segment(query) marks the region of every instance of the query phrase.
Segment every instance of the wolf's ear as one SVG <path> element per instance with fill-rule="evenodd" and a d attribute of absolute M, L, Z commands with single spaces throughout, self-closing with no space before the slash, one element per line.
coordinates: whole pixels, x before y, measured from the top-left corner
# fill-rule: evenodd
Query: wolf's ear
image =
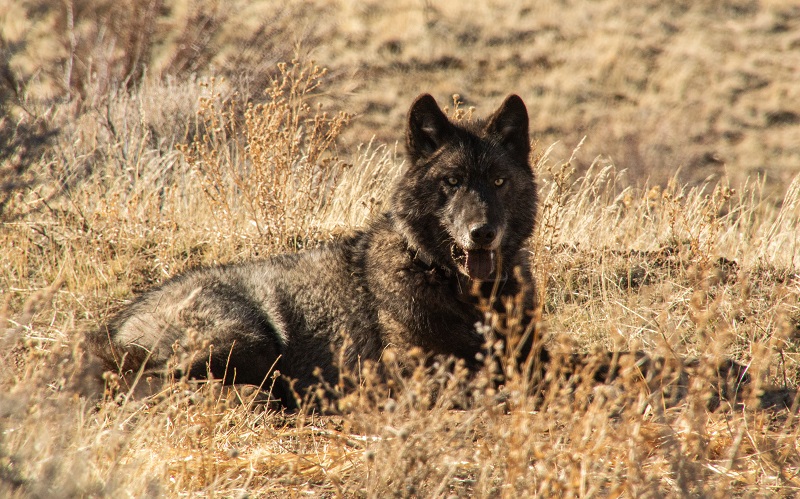
<path fill-rule="evenodd" d="M 514 153 L 527 160 L 530 153 L 529 118 L 525 104 L 519 96 L 512 94 L 507 97 L 501 105 L 487 121 L 485 128 L 486 133 L 499 139 L 501 143 Z"/>
<path fill-rule="evenodd" d="M 412 162 L 416 162 L 419 159 L 433 154 L 453 133 L 453 126 L 430 94 L 423 94 L 418 97 L 411 106 L 408 114 L 407 137 L 407 150 Z"/>

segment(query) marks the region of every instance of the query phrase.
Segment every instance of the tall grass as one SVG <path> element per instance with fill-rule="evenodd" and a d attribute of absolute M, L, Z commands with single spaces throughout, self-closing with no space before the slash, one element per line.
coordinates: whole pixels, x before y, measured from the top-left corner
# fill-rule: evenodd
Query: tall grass
<path fill-rule="evenodd" d="M 362 388 L 341 402 L 342 416 L 318 416 L 306 409 L 287 415 L 253 403 L 246 392 L 176 382 L 147 399 L 91 395 L 102 392 L 101 378 L 81 349 L 81 328 L 93 327 L 132 290 L 196 263 L 243 258 L 259 247 L 258 232 L 247 228 L 248 218 L 262 214 L 240 206 L 247 218 L 218 221 L 220 199 L 204 194 L 204 163 L 184 164 L 180 155 L 150 156 L 137 176 L 122 168 L 104 170 L 102 182 L 89 181 L 80 193 L 20 224 L 5 225 L 4 245 L 25 250 L 4 261 L 3 280 L 7 295 L 7 370 L 2 377 L 2 488 L 18 495 L 215 495 L 304 493 L 353 495 L 713 495 L 719 491 L 792 493 L 797 487 L 796 425 L 792 414 L 733 409 L 709 413 L 702 369 L 683 404 L 666 405 L 629 373 L 607 387 L 565 382 L 556 363 L 539 391 L 531 392 L 525 379 L 512 377 L 501 394 L 481 376 L 472 382 L 444 365 L 438 374 L 397 378 L 394 391 L 363 377 Z M 760 200 L 758 184 L 733 193 L 728 187 L 624 187 L 624 174 L 607 165 L 575 178 L 570 167 L 540 152 L 536 166 L 542 178 L 542 218 L 531 250 L 547 302 L 546 323 L 554 351 L 590 350 L 598 346 L 641 347 L 658 354 L 672 351 L 714 359 L 729 354 L 750 365 L 756 377 L 772 383 L 797 383 L 798 283 L 794 224 L 800 221 L 796 189 L 790 189 L 779 208 Z M 339 222 L 360 221 L 380 199 L 401 163 L 389 149 L 369 147 L 353 153 L 353 162 L 332 190 L 325 218 L 309 219 L 306 211 L 293 211 L 278 233 L 288 238 L 312 219 L 322 235 Z M 221 174 L 238 174 L 237 163 L 219 161 L 231 148 L 232 140 L 214 143 Z M 308 116 L 280 129 L 290 137 L 303 137 L 317 110 L 311 105 Z M 154 180 L 142 171 L 161 172 L 164 162 L 174 162 L 171 176 L 160 175 L 163 193 L 144 195 Z M 298 205 L 316 206 L 320 198 L 288 190 Z M 208 106 L 200 117 L 230 118 L 229 108 Z M 214 237 L 239 227 L 254 240 Z M 303 167 L 308 156 L 300 146 L 292 164 Z M 761 245 L 779 244 L 780 250 L 765 256 Z M 289 96 L 275 95 L 277 107 Z"/>
<path fill-rule="evenodd" d="M 235 97 L 226 103 L 210 86 L 211 96 L 202 100 L 199 109 L 202 131 L 189 146 L 182 148 L 188 162 L 200 178 L 203 191 L 212 207 L 211 212 L 219 215 L 226 230 L 243 225 L 252 225 L 258 237 L 272 242 L 275 248 L 282 247 L 281 237 L 290 237 L 292 246 L 304 246 L 306 242 L 320 239 L 321 222 L 326 219 L 346 166 L 337 156 L 335 145 L 340 131 L 351 118 L 342 112 L 331 116 L 319 109 L 312 109 L 310 101 L 326 71 L 313 64 L 302 65 L 296 63 L 279 65 L 280 75 L 267 90 L 268 100 L 265 104 L 248 105 L 244 112 L 238 111 Z M 238 217 L 241 213 L 248 218 L 241 223 Z"/>

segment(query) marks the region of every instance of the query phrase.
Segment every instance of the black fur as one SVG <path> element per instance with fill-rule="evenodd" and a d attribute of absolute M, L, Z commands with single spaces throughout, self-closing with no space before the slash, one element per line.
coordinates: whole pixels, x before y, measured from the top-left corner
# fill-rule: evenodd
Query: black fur
<path fill-rule="evenodd" d="M 402 368 L 417 361 L 409 356 L 415 349 L 428 358 L 450 357 L 463 360 L 470 369 L 479 369 L 487 357 L 486 339 L 475 325 L 485 319 L 479 300 L 494 294 L 493 308 L 502 315 L 506 301 L 515 297 L 527 341 L 518 346 L 519 361 L 525 361 L 533 350 L 533 317 L 537 307 L 526 242 L 532 235 L 536 218 L 537 189 L 529 159 L 528 115 L 523 101 L 513 94 L 485 121 L 453 124 L 429 95 L 421 95 L 410 108 L 406 133 L 409 166 L 398 180 L 390 200 L 390 209 L 353 235 L 315 250 L 234 265 L 197 269 L 179 276 L 140 296 L 88 339 L 108 367 L 127 375 L 143 369 L 165 373 L 177 371 L 195 377 L 213 376 L 226 382 L 268 386 L 287 406 L 295 406 L 296 396 L 319 384 L 337 385 L 342 371 L 355 372 L 367 361 L 379 362 L 389 349 Z M 554 355 L 538 346 L 533 374 L 542 377 L 548 369 L 565 369 L 564 378 L 590 367 L 593 382 L 606 382 L 618 375 L 617 359 L 626 359 L 649 380 L 660 384 L 665 359 L 650 359 L 642 354 Z M 740 385 L 748 380 L 745 368 L 726 359 L 718 369 L 712 401 L 737 398 Z M 775 390 L 762 394 L 761 405 L 791 405 L 792 390 Z M 669 382 L 680 399 L 685 393 L 685 378 Z M 698 365 L 677 360 L 676 372 Z M 276 370 L 282 374 L 274 385 L 269 376 Z"/>
<path fill-rule="evenodd" d="M 408 114 L 407 145 L 410 164 L 391 195 L 390 210 L 350 237 L 315 250 L 234 265 L 189 271 L 140 296 L 91 338 L 96 350 L 110 368 L 135 373 L 145 362 L 148 370 L 164 370 L 172 357 L 193 376 L 202 377 L 208 372 L 228 383 L 271 384 L 268 378 L 275 368 L 301 393 L 319 382 L 317 371 L 327 383 L 336 384 L 342 369 L 353 370 L 365 361 L 378 361 L 388 348 L 402 364 L 414 346 L 427 354 L 453 356 L 476 368 L 486 339 L 474 327 L 484 318 L 471 291 L 478 280 L 489 290 L 499 280 L 500 298 L 523 294 L 528 317 L 536 306 L 525 244 L 532 233 L 536 214 L 536 188 L 529 160 L 528 114 L 519 96 L 510 96 L 487 121 L 461 125 L 450 122 L 429 94 L 416 99 Z M 285 382 L 274 390 L 290 406 L 293 399 Z"/>

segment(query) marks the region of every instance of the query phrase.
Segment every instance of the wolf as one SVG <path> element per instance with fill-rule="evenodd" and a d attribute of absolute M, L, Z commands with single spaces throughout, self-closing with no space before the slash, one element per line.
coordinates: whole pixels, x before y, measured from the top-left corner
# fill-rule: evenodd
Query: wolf
<path fill-rule="evenodd" d="M 686 395 L 686 371 L 700 367 L 697 361 L 651 358 L 641 352 L 555 355 L 543 347 L 537 318 L 540 310 L 527 244 L 534 231 L 537 212 L 537 187 L 530 161 L 529 117 L 522 98 L 510 94 L 486 120 L 451 122 L 430 94 L 423 94 L 412 103 L 406 119 L 407 168 L 397 180 L 384 213 L 373 218 L 364 228 L 319 248 L 242 263 L 190 270 L 135 298 L 103 326 L 88 335 L 89 344 L 107 368 L 127 376 L 146 371 L 200 378 L 210 377 L 231 384 L 264 385 L 286 408 L 297 408 L 310 393 L 339 384 L 344 375 L 389 358 L 408 370 L 422 357 L 426 360 L 449 359 L 462 362 L 472 373 L 487 366 L 497 351 L 505 351 L 516 366 L 526 366 L 524 374 L 543 381 L 548 375 L 603 384 L 619 376 L 624 366 L 637 371 L 653 391 L 666 385 L 678 400 Z M 716 366 L 709 408 L 719 405 L 721 399 L 736 400 L 749 379 L 746 367 L 726 359 Z M 795 391 L 780 390 L 762 394 L 762 406 L 791 405 Z M 513 313 L 517 336 L 514 341 L 486 321 L 491 315 L 502 325 Z M 329 389 L 324 397 L 336 395 Z"/>
<path fill-rule="evenodd" d="M 262 385 L 275 371 L 286 381 L 273 386 L 273 395 L 291 407 L 305 391 L 322 383 L 335 385 L 344 371 L 353 372 L 366 362 L 378 363 L 389 350 L 402 366 L 411 363 L 410 352 L 462 360 L 471 370 L 481 367 L 487 336 L 475 325 L 484 322 L 488 298 L 499 312 L 512 297 L 522 304 L 519 314 L 530 330 L 537 303 L 526 244 L 533 233 L 537 207 L 537 189 L 530 161 L 529 117 L 522 98 L 511 94 L 488 119 L 453 123 L 430 95 L 424 93 L 413 102 L 407 115 L 406 138 L 408 167 L 396 182 L 385 212 L 353 234 L 316 249 L 237 264 L 193 269 L 136 298 L 89 338 L 107 368 L 133 374 L 141 369 L 164 372 L 175 358 L 179 374 L 202 378 L 209 375 L 226 383 Z"/>

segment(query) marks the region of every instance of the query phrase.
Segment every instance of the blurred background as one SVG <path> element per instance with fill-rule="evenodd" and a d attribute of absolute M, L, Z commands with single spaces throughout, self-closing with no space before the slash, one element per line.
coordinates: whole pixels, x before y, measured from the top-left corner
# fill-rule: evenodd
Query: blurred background
<path fill-rule="evenodd" d="M 529 106 L 533 137 L 541 149 L 556 143 L 552 157 L 567 159 L 583 138 L 587 138 L 573 161 L 579 171 L 597 159 L 625 170 L 631 184 L 664 183 L 678 171 L 681 182 L 696 183 L 726 177 L 735 187 L 747 178 L 759 179 L 779 195 L 800 168 L 800 4 L 783 0 L 649 0 L 632 4 L 618 0 L 449 2 L 429 0 L 363 1 L 348 0 L 254 1 L 171 0 L 1 0 L 0 5 L 0 108 L 5 116 L 0 135 L 3 161 L 21 161 L 15 156 L 30 154 L 53 133 L 68 131 L 59 120 L 74 122 L 101 110 L 118 92 L 154 92 L 153 87 L 172 86 L 158 95 L 167 115 L 160 120 L 187 121 L 189 91 L 181 85 L 212 75 L 226 78 L 221 90 L 248 102 L 260 102 L 279 61 L 311 59 L 328 70 L 320 97 L 327 109 L 351 112 L 355 119 L 338 140 L 343 148 L 375 140 L 392 144 L 402 138 L 404 114 L 415 95 L 429 91 L 445 106 L 456 93 L 466 109 L 474 105 L 480 117 L 494 108 L 507 93 L 519 93 Z M 155 143 L 160 127 L 152 125 Z"/>

